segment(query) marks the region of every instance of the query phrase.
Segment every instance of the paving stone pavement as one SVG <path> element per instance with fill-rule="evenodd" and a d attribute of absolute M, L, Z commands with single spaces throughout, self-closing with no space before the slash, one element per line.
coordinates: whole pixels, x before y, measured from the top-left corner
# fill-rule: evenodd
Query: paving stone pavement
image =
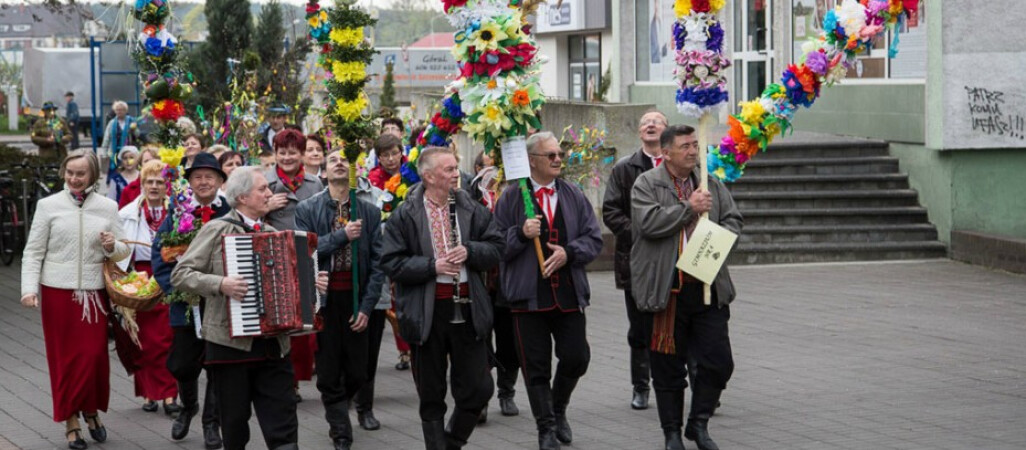
<path fill-rule="evenodd" d="M 945 260 L 932 261 L 739 267 L 731 269 L 739 291 L 731 323 L 736 370 L 710 428 L 722 449 L 1026 449 L 1026 278 Z M 656 410 L 632 411 L 628 404 L 630 396 L 628 354 L 622 293 L 613 288 L 612 273 L 591 273 L 594 306 L 588 310 L 592 361 L 568 410 L 577 449 L 659 449 L 663 446 Z M 66 448 L 61 424 L 52 423 L 50 389 L 38 310 L 23 309 L 18 303 L 20 268 L 0 266 L 0 449 Z M 410 373 L 393 370 L 397 355 L 390 333 L 386 333 L 378 377 L 376 414 L 384 426 L 378 431 L 355 430 L 356 449 L 422 449 L 416 397 Z M 201 437 L 195 432 L 179 443 L 169 439 L 171 421 L 161 414 L 143 413 L 130 381 L 112 353 L 111 410 L 103 416 L 111 435 L 103 445 L 90 442 L 91 449 L 202 449 Z M 520 417 L 502 417 L 494 400 L 489 407 L 489 422 L 476 430 L 467 449 L 536 449 L 534 427 L 521 383 L 516 399 L 521 408 Z M 301 448 L 331 448 L 315 386 L 304 382 L 301 389 L 305 400 L 299 406 Z M 254 418 L 251 448 L 265 449 Z"/>

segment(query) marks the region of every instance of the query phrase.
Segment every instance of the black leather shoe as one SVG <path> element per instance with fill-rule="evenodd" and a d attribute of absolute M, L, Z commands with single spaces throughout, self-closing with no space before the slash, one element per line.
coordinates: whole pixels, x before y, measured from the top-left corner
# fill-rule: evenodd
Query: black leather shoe
<path fill-rule="evenodd" d="M 500 398 L 499 403 L 502 416 L 515 416 L 519 415 L 519 410 L 513 398 Z"/>
<path fill-rule="evenodd" d="M 107 439 L 107 431 L 104 425 L 99 421 L 97 413 L 91 416 L 84 416 L 89 429 L 89 433 L 93 440 L 99 443 L 104 443 Z"/>
<path fill-rule="evenodd" d="M 684 443 L 683 445 L 680 428 L 673 430 L 664 430 L 665 442 L 665 450 L 685 450 Z"/>
<path fill-rule="evenodd" d="M 352 445 L 350 441 L 341 438 L 333 439 L 333 450 L 350 450 Z"/>
<path fill-rule="evenodd" d="M 380 429 L 380 423 L 375 417 L 372 411 L 367 411 L 362 413 L 358 413 L 358 418 L 359 426 L 364 429 L 370 431 L 376 430 Z"/>
<path fill-rule="evenodd" d="M 80 428 L 76 428 L 66 432 L 66 436 L 70 438 L 73 433 L 76 438 L 68 441 L 68 445 L 69 449 L 74 450 L 84 450 L 88 448 L 88 444 L 82 437 Z"/>
<path fill-rule="evenodd" d="M 561 450 L 560 442 L 556 436 L 555 430 L 545 430 L 539 431 L 538 440 L 540 450 Z"/>
<path fill-rule="evenodd" d="M 180 413 L 182 409 L 181 405 L 177 404 L 178 403 L 172 401 L 171 403 L 166 403 L 168 402 L 163 403 L 163 407 L 165 415 L 173 417 Z"/>
<path fill-rule="evenodd" d="M 571 445 L 573 438 L 572 431 L 564 413 L 555 415 L 556 428 L 555 433 L 558 440 L 563 444 Z"/>
<path fill-rule="evenodd" d="M 182 440 L 188 435 L 191 423 L 191 421 L 199 409 L 198 404 L 191 407 L 184 407 L 182 410 L 173 422 L 171 436 L 173 440 Z"/>
<path fill-rule="evenodd" d="M 708 423 L 708 419 L 689 419 L 685 428 L 684 435 L 688 440 L 694 441 L 700 450 L 719 450 L 719 448 L 709 435 L 707 427 Z"/>
<path fill-rule="evenodd" d="M 215 422 L 210 422 L 212 423 L 203 424 L 204 445 L 207 450 L 214 450 L 222 448 L 223 444 L 220 432 L 219 424 Z"/>
<path fill-rule="evenodd" d="M 631 408 L 635 410 L 643 410 L 648 409 L 649 403 L 649 390 L 640 390 L 636 389 L 633 391 L 633 395 L 631 404 Z"/>
<path fill-rule="evenodd" d="M 159 409 L 157 402 L 152 400 L 147 402 L 142 405 L 142 410 L 146 412 L 155 412 Z"/>
<path fill-rule="evenodd" d="M 400 354 L 399 362 L 395 365 L 395 369 L 402 371 L 410 369 L 410 356 L 408 353 Z"/>

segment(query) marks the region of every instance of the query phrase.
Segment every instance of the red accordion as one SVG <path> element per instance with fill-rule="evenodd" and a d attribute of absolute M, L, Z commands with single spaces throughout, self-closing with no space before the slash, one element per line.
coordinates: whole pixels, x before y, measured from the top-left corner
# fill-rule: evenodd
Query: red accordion
<path fill-rule="evenodd" d="M 222 239 L 224 271 L 227 276 L 240 276 L 246 280 L 248 287 L 246 297 L 239 302 L 235 299 L 229 301 L 230 336 L 234 337 L 271 336 L 282 334 L 301 334 L 320 330 L 320 324 L 317 319 L 318 295 L 315 285 L 317 271 L 316 234 L 287 230 L 276 232 L 223 235 Z"/>

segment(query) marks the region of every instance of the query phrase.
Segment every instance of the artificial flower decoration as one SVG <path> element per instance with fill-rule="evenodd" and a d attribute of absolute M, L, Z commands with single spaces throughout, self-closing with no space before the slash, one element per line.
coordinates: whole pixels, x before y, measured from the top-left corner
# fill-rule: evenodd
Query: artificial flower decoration
<path fill-rule="evenodd" d="M 803 45 L 800 63 L 789 65 L 783 72 L 780 83 L 769 84 L 758 99 L 740 103 L 741 113 L 728 117 L 728 133 L 722 139 L 718 148 L 708 154 L 707 162 L 710 173 L 724 181 L 733 181 L 741 176 L 748 161 L 760 151 L 764 151 L 774 137 L 790 129 L 793 116 L 799 106 L 811 107 L 820 94 L 820 89 L 824 84 L 828 86 L 843 80 L 849 70 L 856 63 L 858 55 L 868 52 L 886 31 L 900 25 L 917 8 L 917 2 L 900 0 L 844 0 L 840 6 L 825 13 L 822 26 L 824 32 Z M 888 52 L 892 57 L 897 53 L 894 42 Z M 710 0 L 710 8 L 715 7 L 716 0 Z"/>
<path fill-rule="evenodd" d="M 715 14 L 723 5 L 722 1 L 712 2 L 708 0 L 677 0 L 674 6 L 677 19 L 673 26 L 673 36 L 677 50 L 675 60 L 678 66 L 675 70 L 675 76 L 679 87 L 676 97 L 677 108 L 680 113 L 693 117 L 700 117 L 704 114 L 713 113 L 728 101 L 726 71 L 730 64 L 730 60 L 722 55 L 723 30 Z"/>
<path fill-rule="evenodd" d="M 158 152 L 161 162 L 172 168 L 177 168 L 180 164 L 185 155 L 185 150 L 183 147 L 171 148 L 165 148 L 160 149 Z"/>
<path fill-rule="evenodd" d="M 363 28 L 335 28 L 331 30 L 329 37 L 332 43 L 337 45 L 354 47 L 363 42 L 364 38 Z"/>

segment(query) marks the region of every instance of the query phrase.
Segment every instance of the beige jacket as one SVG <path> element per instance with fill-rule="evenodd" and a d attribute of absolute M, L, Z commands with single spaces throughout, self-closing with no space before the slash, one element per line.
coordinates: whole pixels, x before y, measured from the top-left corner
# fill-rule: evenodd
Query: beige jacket
<path fill-rule="evenodd" d="M 119 261 L 129 256 L 130 248 L 122 242 L 125 237 L 115 202 L 95 192 L 89 194 L 81 207 L 75 205 L 68 190 L 62 190 L 39 201 L 22 257 L 22 297 L 31 294 L 39 295 L 39 285 L 68 290 L 104 290 L 103 262 L 106 257 Z M 100 232 L 112 232 L 116 239 L 114 251 L 109 253 L 105 252 L 100 241 Z"/>
<path fill-rule="evenodd" d="M 202 296 L 206 303 L 202 327 L 203 336 L 206 341 L 244 351 L 250 351 L 253 341 L 253 337 L 231 338 L 228 299 L 220 291 L 221 280 L 225 277 L 223 258 L 222 236 L 226 234 L 244 233 L 241 227 L 222 220 L 215 219 L 204 225 L 190 244 L 187 252 L 179 260 L 171 275 L 171 282 L 174 289 Z M 290 340 L 288 335 L 281 335 L 277 337 L 283 358 L 290 350 Z M 240 222 L 244 219 L 233 209 L 226 217 Z M 272 227 L 265 224 L 264 231 L 277 231 Z"/>

